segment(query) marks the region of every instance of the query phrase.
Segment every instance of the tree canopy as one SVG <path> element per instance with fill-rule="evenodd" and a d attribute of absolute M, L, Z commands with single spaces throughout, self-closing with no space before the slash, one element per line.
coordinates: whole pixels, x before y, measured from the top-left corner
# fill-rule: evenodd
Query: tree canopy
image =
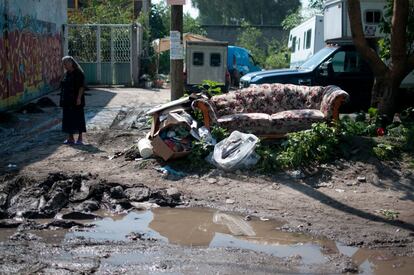
<path fill-rule="evenodd" d="M 303 22 L 310 18 L 316 14 L 322 14 L 323 10 L 324 0 L 309 0 L 308 5 L 307 7 L 302 7 L 301 5 L 295 9 L 290 11 L 287 15 L 282 21 L 282 25 L 285 30 L 289 30 L 297 26 Z"/>
<path fill-rule="evenodd" d="M 105 1 L 93 0 L 88 2 L 88 5 L 81 10 L 70 13 L 68 19 L 69 23 L 75 23 L 84 24 L 88 23 L 93 24 L 127 24 L 133 22 L 133 2 L 129 0 L 117 0 Z"/>
<path fill-rule="evenodd" d="M 282 21 L 290 11 L 296 10 L 300 5 L 300 0 L 286 0 L 282 1 L 278 0 L 257 0 L 253 1 L 249 0 L 193 0 L 192 2 L 195 7 L 199 9 L 199 16 L 202 24 L 214 24 L 237 25 L 244 21 L 252 25 L 281 25 Z"/>

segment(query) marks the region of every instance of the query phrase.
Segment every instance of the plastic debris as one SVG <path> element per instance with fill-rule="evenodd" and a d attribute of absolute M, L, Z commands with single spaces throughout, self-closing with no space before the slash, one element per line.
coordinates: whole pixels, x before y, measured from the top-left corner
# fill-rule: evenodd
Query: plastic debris
<path fill-rule="evenodd" d="M 174 169 L 167 165 L 168 166 L 154 168 L 158 171 L 164 174 L 165 175 L 171 175 L 177 177 L 185 177 L 186 175 L 185 173 L 178 171 Z"/>
<path fill-rule="evenodd" d="M 214 150 L 212 157 L 212 163 L 218 168 L 229 171 L 246 168 L 253 166 L 257 163 L 260 158 L 254 151 L 255 147 L 259 140 L 255 135 L 242 133 L 238 131 L 233 131 L 229 137 L 223 140 L 215 145 Z"/>

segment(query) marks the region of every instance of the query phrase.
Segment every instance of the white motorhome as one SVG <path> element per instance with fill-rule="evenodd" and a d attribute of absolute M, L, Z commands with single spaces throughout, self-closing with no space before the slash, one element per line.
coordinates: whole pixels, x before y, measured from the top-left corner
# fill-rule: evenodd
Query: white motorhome
<path fill-rule="evenodd" d="M 288 46 L 291 50 L 290 68 L 294 68 L 298 67 L 313 55 L 325 46 L 324 39 L 324 19 L 322 15 L 316 15 L 294 28 L 290 32 L 289 37 Z"/>
<path fill-rule="evenodd" d="M 326 43 L 343 44 L 352 43 L 352 37 L 349 17 L 348 16 L 348 0 L 326 0 L 324 10 L 324 39 Z M 366 38 L 381 38 L 385 36 L 380 30 L 379 25 L 382 19 L 387 0 L 360 0 L 361 10 L 361 16 L 364 34 Z M 402 82 L 400 88 L 410 88 L 414 87 L 414 71 L 412 71 Z"/>
<path fill-rule="evenodd" d="M 349 17 L 348 16 L 348 0 L 326 0 L 324 8 L 324 40 L 328 43 L 341 43 L 341 41 L 352 41 L 352 37 Z M 360 0 L 361 12 L 361 16 L 364 33 L 366 38 L 379 38 L 385 36 L 380 30 L 379 25 L 383 16 L 384 9 L 386 5 L 387 0 Z"/>

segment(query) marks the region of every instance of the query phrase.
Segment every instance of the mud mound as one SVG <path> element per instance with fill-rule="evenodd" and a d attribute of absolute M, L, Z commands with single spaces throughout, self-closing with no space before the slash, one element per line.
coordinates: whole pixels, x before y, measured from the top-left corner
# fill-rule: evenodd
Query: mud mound
<path fill-rule="evenodd" d="M 19 176 L 10 178 L 10 176 L 0 179 L 0 213 L 2 218 L 9 218 L 20 217 L 36 219 L 41 218 L 50 218 L 54 217 L 64 209 L 65 214 L 61 217 L 70 219 L 71 217 L 78 216 L 92 217 L 88 213 L 100 209 L 104 209 L 112 211 L 118 211 L 127 210 L 133 208 L 133 203 L 140 202 L 149 202 L 157 204 L 161 206 L 168 206 L 173 207 L 181 204 L 181 194 L 176 192 L 171 192 L 167 189 L 152 189 L 143 185 L 138 185 L 125 187 L 119 183 L 109 182 L 96 176 L 89 174 L 76 174 L 70 175 L 62 173 L 53 173 L 48 175 L 45 179 L 38 181 L 30 178 Z"/>

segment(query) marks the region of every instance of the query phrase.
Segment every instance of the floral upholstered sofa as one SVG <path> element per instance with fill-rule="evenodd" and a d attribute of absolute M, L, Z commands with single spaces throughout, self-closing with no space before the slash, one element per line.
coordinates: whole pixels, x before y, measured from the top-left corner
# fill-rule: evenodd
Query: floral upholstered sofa
<path fill-rule="evenodd" d="M 252 133 L 259 136 L 280 137 L 285 135 L 290 132 L 298 131 L 310 128 L 313 123 L 318 122 L 337 120 L 339 116 L 339 108 L 344 101 L 348 99 L 348 94 L 336 86 L 301 86 L 290 84 L 261 84 L 242 89 L 222 95 L 214 96 L 209 99 L 198 99 L 192 102 L 193 109 L 202 111 L 205 126 L 209 127 L 215 125 L 226 128 L 230 131 L 237 130 L 248 133 Z"/>

